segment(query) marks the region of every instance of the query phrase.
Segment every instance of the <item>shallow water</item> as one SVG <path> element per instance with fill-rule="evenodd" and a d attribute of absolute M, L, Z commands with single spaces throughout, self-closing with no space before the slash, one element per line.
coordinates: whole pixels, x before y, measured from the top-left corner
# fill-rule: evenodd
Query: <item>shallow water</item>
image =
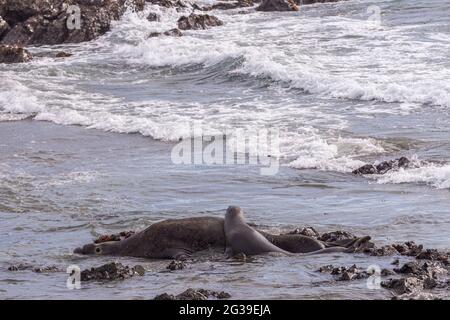
<path fill-rule="evenodd" d="M 372 236 L 377 244 L 413 240 L 428 247 L 450 249 L 450 171 L 449 156 L 450 58 L 450 9 L 447 1 L 357 1 L 307 6 L 297 13 L 240 13 L 236 10 L 212 12 L 225 22 L 224 26 L 203 31 L 188 31 L 183 38 L 146 38 L 147 33 L 171 29 L 182 12 L 150 6 L 140 15 L 129 13 L 105 36 L 88 44 L 31 48 L 36 57 L 32 64 L 0 66 L 0 244 L 0 298 L 107 298 L 148 299 L 161 292 L 178 293 L 189 287 L 226 290 L 236 298 L 389 298 L 388 291 L 367 289 L 365 281 L 342 283 L 332 281 L 330 276 L 314 272 L 321 264 L 388 266 L 393 258 L 376 258 L 357 255 L 332 255 L 308 257 L 258 257 L 255 263 L 239 264 L 223 260 L 219 252 L 184 270 L 171 273 L 162 272 L 168 262 L 121 258 L 123 262 L 145 264 L 147 275 L 117 283 L 84 285 L 82 290 L 67 290 L 65 273 L 37 274 L 28 271 L 8 272 L 7 266 L 23 262 L 41 265 L 92 267 L 112 258 L 80 258 L 70 252 L 99 234 L 141 228 L 161 219 L 199 215 L 223 215 L 229 204 L 243 207 L 249 220 L 274 232 L 310 224 L 323 232 L 339 228 Z M 260 176 L 260 167 L 248 165 L 174 165 L 170 160 L 171 148 L 180 137 L 190 137 L 189 123 L 201 120 L 206 134 L 233 128 L 256 129 L 270 127 L 280 130 L 280 172 L 273 176 Z M 415 159 L 417 167 L 377 177 L 355 177 L 349 172 L 361 164 L 405 155 Z M 367 8 L 376 3 L 381 9 L 381 25 L 368 21 Z M 75 56 L 59 61 L 47 56 L 61 50 L 73 52 Z M 159 24 L 144 20 L 149 11 L 159 11 L 163 18 Z"/>

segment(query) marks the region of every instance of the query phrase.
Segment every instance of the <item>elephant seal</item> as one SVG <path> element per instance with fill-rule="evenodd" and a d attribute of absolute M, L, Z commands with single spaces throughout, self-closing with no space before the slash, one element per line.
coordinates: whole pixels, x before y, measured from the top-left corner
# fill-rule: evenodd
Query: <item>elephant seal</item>
<path fill-rule="evenodd" d="M 270 252 L 277 252 L 290 255 L 291 253 L 280 248 L 271 243 L 271 242 L 260 233 L 248 225 L 245 221 L 243 212 L 241 208 L 234 206 L 230 206 L 226 212 L 224 226 L 226 241 L 226 255 L 229 257 L 238 254 L 243 253 L 247 255 L 255 255 Z"/>
<path fill-rule="evenodd" d="M 74 253 L 83 254 L 112 255 L 151 258 L 185 260 L 192 252 L 201 251 L 210 248 L 225 248 L 225 237 L 223 227 L 223 219 L 218 217 L 193 217 L 195 218 L 175 219 L 170 219 L 155 223 L 144 230 L 135 234 L 128 238 L 121 241 L 112 241 L 96 244 L 89 244 L 74 250 Z"/>
<path fill-rule="evenodd" d="M 191 253 L 209 249 L 218 249 L 223 251 L 228 247 L 228 255 L 233 254 L 233 244 L 237 252 L 241 251 L 248 255 L 274 251 L 286 253 L 298 253 L 302 254 L 313 253 L 341 252 L 354 250 L 362 241 L 366 241 L 368 237 L 336 243 L 323 242 L 313 238 L 297 234 L 274 235 L 252 228 L 245 223 L 236 228 L 232 228 L 232 216 L 242 214 L 242 210 L 237 207 L 230 207 L 227 211 L 229 219 L 227 227 L 229 232 L 231 226 L 231 241 L 226 238 L 225 221 L 222 217 L 197 217 L 178 219 L 171 219 L 158 222 L 151 225 L 145 229 L 121 241 L 110 241 L 96 244 L 94 243 L 75 249 L 73 253 L 82 254 L 113 255 L 118 256 L 127 256 L 160 259 L 173 259 L 182 260 L 187 258 Z M 248 244 L 241 244 L 242 240 L 247 242 L 247 238 L 252 239 Z M 242 232 L 234 232 L 238 229 Z M 239 219 L 243 221 L 243 216 Z M 226 244 L 231 242 L 231 246 Z"/>

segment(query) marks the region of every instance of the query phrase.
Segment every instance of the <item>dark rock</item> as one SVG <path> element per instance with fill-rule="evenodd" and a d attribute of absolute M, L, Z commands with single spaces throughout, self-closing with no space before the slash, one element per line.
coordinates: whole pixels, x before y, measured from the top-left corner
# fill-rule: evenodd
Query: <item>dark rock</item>
<path fill-rule="evenodd" d="M 404 264 L 401 268 L 396 268 L 393 270 L 397 273 L 406 274 L 420 274 L 420 270 L 421 270 L 419 263 L 415 261 L 411 262 L 408 262 Z"/>
<path fill-rule="evenodd" d="M 391 270 L 387 269 L 382 269 L 381 271 L 381 275 L 384 276 L 388 276 L 395 275 L 395 272 Z"/>
<path fill-rule="evenodd" d="M 100 243 L 112 241 L 120 241 L 128 238 L 135 234 L 135 231 L 124 231 L 117 234 L 103 235 L 99 236 L 98 238 L 93 241 L 97 244 Z M 66 57 L 68 55 L 63 55 L 63 57 Z"/>
<path fill-rule="evenodd" d="M 356 237 L 352 234 L 348 232 L 339 230 L 337 231 L 335 231 L 322 234 L 319 238 L 318 236 L 318 240 L 326 242 L 333 242 L 341 240 L 355 239 Z"/>
<path fill-rule="evenodd" d="M 164 293 L 159 295 L 158 295 L 153 298 L 153 300 L 174 300 L 176 299 L 174 295 L 166 294 L 168 293 Z"/>
<path fill-rule="evenodd" d="M 447 265 L 449 264 L 448 255 L 447 253 L 439 252 L 438 250 L 434 249 L 426 249 L 418 254 L 415 259 L 423 260 L 440 261 L 444 264 Z"/>
<path fill-rule="evenodd" d="M 154 32 L 150 34 L 149 34 L 148 38 L 156 37 L 161 36 L 168 36 L 179 37 L 183 36 L 183 33 L 177 28 L 175 28 L 161 33 L 159 32 Z"/>
<path fill-rule="evenodd" d="M 217 18 L 217 17 L 205 14 L 204 15 L 200 15 L 192 13 L 188 17 L 182 16 L 178 21 L 178 28 L 182 30 L 192 30 L 207 29 L 208 27 L 219 26 L 223 25 L 223 22 Z"/>
<path fill-rule="evenodd" d="M 256 10 L 259 11 L 298 11 L 299 9 L 298 7 L 293 0 L 263 0 Z"/>
<path fill-rule="evenodd" d="M 423 281 L 420 280 L 414 277 L 405 277 L 407 278 L 393 279 L 389 279 L 391 280 L 381 282 L 381 286 L 388 289 L 392 290 L 395 294 L 401 295 L 407 293 L 412 293 L 417 292 L 423 289 Z"/>
<path fill-rule="evenodd" d="M 378 164 L 377 165 L 367 164 L 357 169 L 352 172 L 354 174 L 362 175 L 379 174 L 384 174 L 389 171 L 392 170 L 397 170 L 400 168 L 407 168 L 410 164 L 410 160 L 405 157 L 401 157 L 401 158 L 393 160 L 385 161 Z"/>
<path fill-rule="evenodd" d="M 201 8 L 201 10 L 207 11 L 214 10 L 226 10 L 239 8 L 250 7 L 254 5 L 259 2 L 261 2 L 258 0 L 240 0 L 231 2 L 220 1 L 218 2 L 206 7 Z"/>
<path fill-rule="evenodd" d="M 160 16 L 157 14 L 152 12 L 147 16 L 147 20 L 151 22 L 160 21 Z"/>
<path fill-rule="evenodd" d="M 178 270 L 181 270 L 185 268 L 186 266 L 185 262 L 181 261 L 172 260 L 168 266 L 165 268 L 172 271 Z"/>
<path fill-rule="evenodd" d="M 373 256 L 390 256 L 395 255 L 399 253 L 396 248 L 392 245 L 386 245 L 379 248 L 374 247 L 372 250 L 368 251 L 369 254 Z"/>
<path fill-rule="evenodd" d="M 0 16 L 0 41 L 6 33 L 9 32 L 10 28 L 9 24 Z"/>
<path fill-rule="evenodd" d="M 133 0 L 129 1 L 125 0 L 4 0 L 5 4 L 2 10 L 2 15 L 11 28 L 6 34 L 0 42 L 4 44 L 27 45 L 49 45 L 65 43 L 75 43 L 92 40 L 105 33 L 110 30 L 111 22 L 120 18 L 126 10 L 129 3 L 135 10 L 142 10 L 145 2 L 144 0 Z M 80 28 L 69 29 L 67 23 L 71 16 L 68 10 L 70 5 L 76 5 L 80 8 L 81 16 L 80 20 L 81 24 Z"/>
<path fill-rule="evenodd" d="M 62 58 L 71 57 L 73 54 L 65 52 L 59 52 L 54 56 L 57 58 Z"/>
<path fill-rule="evenodd" d="M 330 3 L 335 2 L 342 1 L 344 0 L 294 0 L 294 2 L 298 5 L 306 5 L 320 3 Z"/>
<path fill-rule="evenodd" d="M 312 227 L 305 227 L 301 229 L 299 228 L 298 228 L 294 230 L 287 233 L 288 234 L 298 234 L 314 238 L 317 238 L 321 235 Z"/>
<path fill-rule="evenodd" d="M 133 267 L 125 266 L 120 263 L 114 262 L 100 266 L 100 267 L 88 269 L 81 272 L 81 281 L 89 281 L 96 280 L 94 281 L 113 280 L 121 280 L 132 277 L 136 275 L 143 275 L 143 269 L 145 271 L 142 266 L 137 266 Z"/>
<path fill-rule="evenodd" d="M 218 299 L 227 299 L 231 297 L 230 293 L 223 292 L 219 292 L 210 290 L 202 289 L 194 289 L 190 288 L 175 296 L 170 294 L 164 293 L 155 297 L 154 300 L 206 300 L 211 297 Z"/>
<path fill-rule="evenodd" d="M 370 276 L 366 271 L 359 268 L 355 265 L 353 265 L 350 267 L 335 267 L 331 265 L 327 265 L 319 268 L 317 271 L 323 273 L 329 273 L 334 277 L 336 281 L 348 281 L 358 279 L 364 279 L 369 277 Z"/>
<path fill-rule="evenodd" d="M 30 52 L 23 48 L 18 46 L 4 45 L 0 45 L 0 63 L 19 63 L 28 62 L 32 60 L 32 56 Z"/>
<path fill-rule="evenodd" d="M 424 246 L 420 245 L 416 245 L 413 241 L 409 241 L 402 244 L 395 244 L 391 245 L 402 255 L 409 256 L 415 256 L 419 255 L 422 251 Z"/>
<path fill-rule="evenodd" d="M 22 264 L 21 262 L 21 264 L 10 266 L 7 271 L 20 271 L 29 270 L 36 273 L 47 273 L 60 272 L 64 272 L 64 270 L 56 266 L 43 266 L 39 267 L 33 266 L 29 264 Z"/>

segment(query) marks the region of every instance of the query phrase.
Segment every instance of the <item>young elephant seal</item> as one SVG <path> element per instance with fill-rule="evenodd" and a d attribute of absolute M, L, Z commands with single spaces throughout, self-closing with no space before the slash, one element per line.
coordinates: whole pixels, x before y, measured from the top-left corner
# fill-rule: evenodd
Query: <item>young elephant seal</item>
<path fill-rule="evenodd" d="M 122 241 L 113 241 L 96 244 L 89 244 L 79 248 L 75 249 L 74 253 L 85 254 L 112 255 L 166 259 L 173 259 L 182 260 L 187 258 L 191 253 L 211 248 L 224 248 L 225 244 L 225 237 L 223 229 L 223 219 L 218 217 L 193 217 L 195 218 L 175 219 L 170 219 L 155 223 L 144 230 Z"/>
<path fill-rule="evenodd" d="M 256 255 L 271 252 L 277 252 L 289 255 L 292 254 L 274 245 L 260 233 L 248 225 L 245 221 L 243 212 L 241 208 L 234 206 L 230 206 L 226 211 L 224 227 L 226 242 L 226 255 L 230 257 L 237 254 L 243 253 L 247 255 Z"/>

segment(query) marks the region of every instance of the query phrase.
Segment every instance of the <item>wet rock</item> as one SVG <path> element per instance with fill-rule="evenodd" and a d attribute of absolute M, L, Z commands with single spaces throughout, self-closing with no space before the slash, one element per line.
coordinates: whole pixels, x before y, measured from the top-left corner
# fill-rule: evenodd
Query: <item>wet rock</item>
<path fill-rule="evenodd" d="M 168 266 L 165 268 L 172 271 L 178 270 L 181 270 L 185 268 L 186 266 L 185 262 L 176 260 L 172 260 Z"/>
<path fill-rule="evenodd" d="M 149 34 L 148 38 L 156 37 L 161 36 L 166 36 L 179 37 L 183 36 L 183 34 L 179 29 L 175 28 L 161 33 L 159 32 L 154 32 L 150 34 Z"/>
<path fill-rule="evenodd" d="M 213 10 L 227 10 L 239 8 L 250 7 L 254 5 L 259 2 L 261 2 L 259 0 L 255 1 L 256 0 L 240 0 L 236 1 L 227 2 L 223 1 L 220 1 L 209 6 L 207 6 L 200 9 L 206 11 Z"/>
<path fill-rule="evenodd" d="M 395 244 L 391 245 L 402 255 L 409 256 L 416 256 L 421 253 L 423 249 L 423 245 L 416 245 L 413 241 L 409 241 L 402 244 Z"/>
<path fill-rule="evenodd" d="M 14 63 L 21 63 L 28 62 L 32 60 L 32 56 L 30 52 L 23 48 L 18 46 L 4 45 L 0 45 L 0 63 L 5 63 L 9 64 Z"/>
<path fill-rule="evenodd" d="M 318 240 L 326 242 L 333 242 L 341 240 L 355 239 L 356 237 L 352 234 L 348 232 L 338 230 L 340 231 L 335 231 L 322 234 L 319 238 L 318 236 Z"/>
<path fill-rule="evenodd" d="M 392 300 L 441 300 L 442 298 L 434 294 L 425 292 L 419 292 L 417 293 L 407 293 L 397 296 L 392 297 Z"/>
<path fill-rule="evenodd" d="M 396 248 L 392 245 L 387 245 L 377 248 L 375 247 L 370 250 L 369 250 L 366 252 L 373 256 L 390 256 L 395 255 L 399 253 Z"/>
<path fill-rule="evenodd" d="M 148 14 L 147 19 L 147 20 L 151 22 L 155 22 L 160 21 L 160 16 L 157 14 L 152 12 Z"/>
<path fill-rule="evenodd" d="M 299 9 L 298 7 L 293 0 L 263 0 L 261 4 L 257 8 L 256 10 L 259 11 L 298 11 Z"/>
<path fill-rule="evenodd" d="M 428 278 L 431 279 L 438 279 L 447 276 L 449 273 L 449 271 L 442 262 L 436 261 L 411 261 L 413 262 L 408 262 L 404 264 L 401 268 L 394 269 L 395 272 L 401 274 L 406 274 L 410 276 L 414 276 L 419 279 L 424 280 Z"/>
<path fill-rule="evenodd" d="M 400 295 L 407 293 L 415 293 L 421 291 L 423 288 L 423 281 L 420 280 L 414 277 L 404 277 L 406 278 L 394 279 L 389 279 L 391 280 L 381 282 L 381 286 L 388 289 L 392 290 L 395 294 Z"/>
<path fill-rule="evenodd" d="M 354 174 L 360 175 L 383 174 L 391 170 L 395 170 L 401 168 L 405 168 L 409 167 L 410 163 L 410 160 L 405 157 L 404 157 L 399 158 L 394 160 L 384 161 L 376 165 L 368 164 L 365 165 L 357 169 L 352 172 Z"/>
<path fill-rule="evenodd" d="M 382 269 L 381 272 L 381 276 L 388 276 L 395 275 L 395 272 L 392 270 L 388 269 L 384 268 L 386 269 Z"/>
<path fill-rule="evenodd" d="M 393 270 L 397 273 L 404 274 L 416 274 L 416 275 L 420 274 L 421 268 L 418 262 L 414 261 L 412 262 L 408 262 L 404 264 L 401 268 L 396 268 Z"/>
<path fill-rule="evenodd" d="M 336 281 L 349 281 L 357 279 L 364 279 L 369 277 L 370 275 L 364 270 L 360 268 L 355 265 L 353 265 L 350 267 L 335 267 L 332 265 L 327 265 L 319 268 L 317 271 L 323 273 L 329 273 L 333 276 Z"/>
<path fill-rule="evenodd" d="M 192 13 L 188 16 L 183 16 L 177 21 L 179 30 L 193 30 L 206 29 L 210 27 L 223 25 L 223 22 L 216 17 L 206 14 L 200 15 Z"/>
<path fill-rule="evenodd" d="M 448 257 L 449 259 L 449 257 L 447 253 L 439 252 L 438 250 L 434 249 L 426 249 L 418 254 L 415 259 L 424 260 L 439 261 L 443 263 L 444 265 L 448 265 L 449 263 Z"/>
<path fill-rule="evenodd" d="M 21 263 L 22 264 L 15 265 L 8 267 L 8 271 L 21 271 L 28 270 L 37 273 L 47 273 L 60 272 L 64 272 L 64 270 L 56 266 L 43 266 L 37 267 L 29 264 L 25 264 Z"/>
<path fill-rule="evenodd" d="M 298 228 L 292 231 L 288 232 L 288 234 L 298 234 L 314 238 L 317 238 L 321 235 L 312 227 L 305 227 L 301 229 L 299 228 Z"/>
<path fill-rule="evenodd" d="M 9 24 L 0 16 L 0 41 L 6 33 L 9 32 L 10 28 Z"/>
<path fill-rule="evenodd" d="M 175 296 L 170 294 L 164 293 L 155 297 L 154 300 L 206 300 L 209 298 L 223 299 L 227 299 L 231 297 L 229 293 L 221 291 L 221 292 L 203 289 L 194 289 L 190 288 L 185 291 Z"/>
<path fill-rule="evenodd" d="M 81 273 L 81 281 L 92 281 L 117 280 L 121 280 L 132 277 L 136 275 L 142 275 L 146 272 L 142 266 L 137 266 L 133 267 L 125 266 L 120 263 L 113 262 L 100 266 L 100 267 L 83 270 Z"/>
<path fill-rule="evenodd" d="M 102 235 L 98 237 L 98 238 L 93 241 L 97 244 L 100 243 L 112 241 L 120 241 L 128 238 L 135 234 L 135 231 L 124 231 L 117 234 Z"/>
<path fill-rule="evenodd" d="M 189 6 L 187 4 L 180 0 L 146 0 L 146 2 L 161 6 L 168 8 L 175 8 L 179 9 L 186 8 Z"/>
<path fill-rule="evenodd" d="M 71 57 L 73 54 L 66 52 L 59 52 L 54 56 L 57 58 L 62 58 Z"/>
<path fill-rule="evenodd" d="M 391 265 L 397 265 L 397 267 L 400 263 L 400 261 L 398 258 L 396 259 L 392 262 L 391 261 Z"/>
<path fill-rule="evenodd" d="M 333 2 L 344 1 L 342 0 L 294 0 L 294 2 L 298 5 L 306 5 L 320 3 L 326 3 Z"/>
<path fill-rule="evenodd" d="M 9 24 L 10 29 L 3 37 L 1 43 L 5 44 L 26 45 L 49 45 L 65 43 L 75 43 L 92 40 L 105 33 L 110 30 L 111 22 L 120 18 L 126 10 L 128 5 L 137 10 L 142 10 L 145 2 L 144 0 L 24 0 L 6 0 L 2 12 L 2 17 Z M 73 20 L 73 14 L 75 12 L 70 10 L 72 5 L 78 6 L 81 14 L 80 20 L 81 24 L 79 28 L 74 24 L 69 23 Z"/>

